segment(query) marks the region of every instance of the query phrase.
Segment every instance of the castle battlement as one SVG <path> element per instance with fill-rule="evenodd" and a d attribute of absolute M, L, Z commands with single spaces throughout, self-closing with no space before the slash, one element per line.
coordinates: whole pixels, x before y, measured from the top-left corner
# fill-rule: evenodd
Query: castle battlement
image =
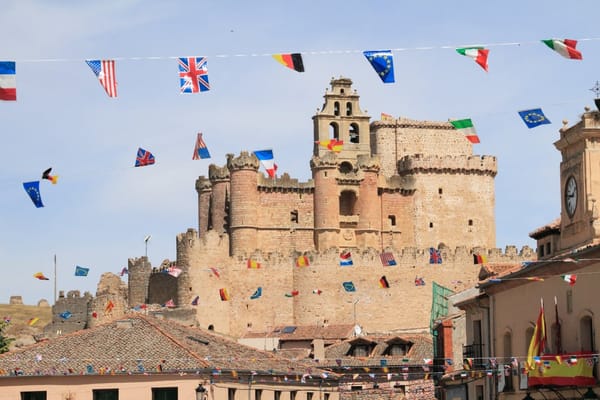
<path fill-rule="evenodd" d="M 378 128 L 412 128 L 432 130 L 449 130 L 456 129 L 448 122 L 429 121 L 415 120 L 403 117 L 398 117 L 400 118 L 389 120 L 374 121 L 371 123 L 371 127 Z"/>
<path fill-rule="evenodd" d="M 427 155 L 417 154 L 404 157 L 398 161 L 398 170 L 401 175 L 420 173 L 438 173 L 442 172 L 447 173 L 461 173 L 466 174 L 470 173 L 483 174 L 494 176 L 497 174 L 497 159 L 493 156 L 478 156 L 474 155 L 466 156 L 449 156 L 441 157 L 433 155 Z"/>
<path fill-rule="evenodd" d="M 257 183 L 259 191 L 281 191 L 288 192 L 286 191 L 301 192 L 312 192 L 314 189 L 314 182 L 312 179 L 305 182 L 299 182 L 298 179 L 291 178 L 288 173 L 281 174 L 281 177 L 271 178 L 259 173 Z"/>

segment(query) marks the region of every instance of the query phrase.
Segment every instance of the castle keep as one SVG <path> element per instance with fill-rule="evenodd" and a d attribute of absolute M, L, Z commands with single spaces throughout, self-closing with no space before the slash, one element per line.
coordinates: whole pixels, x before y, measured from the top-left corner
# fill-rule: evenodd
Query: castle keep
<path fill-rule="evenodd" d="M 272 179 L 259 172 L 259 162 L 252 153 L 228 154 L 225 165 L 209 165 L 208 177 L 200 176 L 195 183 L 198 196 L 198 227 L 177 236 L 177 267 L 183 271 L 178 277 L 153 272 L 146 257 L 129 260 L 129 304 L 163 303 L 172 298 L 180 309 L 193 310 L 199 326 L 238 336 L 248 331 L 262 332 L 273 326 L 354 323 L 371 332 L 428 327 L 433 281 L 456 291 L 476 285 L 479 266 L 473 264 L 473 254 L 485 254 L 490 262 L 517 262 L 534 257 L 532 249 L 508 247 L 504 253 L 495 248 L 494 183 L 497 168 L 496 157 L 474 155 L 472 144 L 448 122 L 417 121 L 403 118 L 370 122 L 371 117 L 361 110 L 359 98 L 349 78 L 331 80 L 331 88 L 325 92 L 323 106 L 313 117 L 313 150 L 310 160 L 312 179 L 302 183 L 286 174 Z M 342 150 L 336 153 L 321 144 L 333 139 L 343 141 Z M 341 251 L 351 252 L 353 266 L 340 267 Z M 397 265 L 383 266 L 380 256 L 384 252 L 393 254 Z M 430 247 L 440 251 L 443 262 L 439 264 L 430 264 Z M 307 257 L 310 265 L 297 268 L 296 261 L 301 254 Z M 348 293 L 342 282 L 352 282 L 357 290 Z M 260 263 L 260 268 L 247 268 L 248 259 Z M 219 289 L 226 289 L 230 300 L 221 300 Z M 379 281 L 384 275 L 390 287 L 381 289 Z M 255 300 L 250 297 L 260 286 L 263 295 Z M 426 285 L 415 285 L 415 278 L 422 278 Z M 197 297 L 197 305 L 190 304 Z"/>

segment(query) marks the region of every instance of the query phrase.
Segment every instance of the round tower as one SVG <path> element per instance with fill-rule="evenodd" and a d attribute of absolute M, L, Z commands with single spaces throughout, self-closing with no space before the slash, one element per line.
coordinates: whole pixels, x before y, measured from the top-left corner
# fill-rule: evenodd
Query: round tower
<path fill-rule="evenodd" d="M 338 247 L 338 240 L 340 229 L 340 224 L 339 217 L 340 213 L 339 202 L 339 191 L 336 180 L 337 170 L 337 159 L 334 153 L 329 153 L 323 154 L 323 157 L 313 156 L 311 160 L 311 169 L 315 187 L 313 196 L 314 208 L 314 236 L 315 248 L 320 252 L 332 247 Z"/>
<path fill-rule="evenodd" d="M 230 251 L 231 255 L 242 255 L 253 251 L 258 248 L 257 231 L 258 225 L 257 216 L 257 210 L 259 206 L 259 199 L 257 183 L 259 164 L 259 160 L 254 156 L 243 150 L 236 159 L 231 153 L 227 155 L 227 165 L 230 175 L 230 186 L 231 190 L 230 197 Z"/>
<path fill-rule="evenodd" d="M 229 224 L 228 218 L 229 206 L 229 190 L 230 174 L 227 166 L 219 167 L 215 165 L 209 165 L 209 177 L 212 187 L 212 191 L 210 201 L 210 216 L 211 226 L 208 228 L 214 230 L 219 233 L 228 232 Z"/>
<path fill-rule="evenodd" d="M 358 155 L 358 169 L 362 174 L 362 178 L 359 185 L 359 193 L 356 205 L 356 211 L 359 217 L 358 221 L 358 225 L 355 232 L 357 245 L 364 248 L 369 247 L 377 248 L 380 244 L 381 219 L 381 209 L 378 192 L 378 175 L 380 166 L 378 158 L 365 155 Z"/>
<path fill-rule="evenodd" d="M 146 304 L 148 299 L 148 289 L 150 277 L 152 270 L 151 265 L 146 256 L 141 256 L 143 257 L 128 260 L 128 298 L 130 307 L 134 307 L 141 304 Z"/>
<path fill-rule="evenodd" d="M 194 289 L 192 286 L 192 278 L 190 272 L 191 266 L 194 259 L 194 251 L 196 251 L 198 238 L 198 233 L 193 229 L 189 229 L 184 233 L 177 235 L 176 240 L 177 261 L 176 262 L 177 267 L 182 270 L 181 274 L 177 277 L 177 298 L 175 302 L 178 307 L 190 306 L 192 298 L 195 294 Z"/>
<path fill-rule="evenodd" d="M 211 200 L 212 188 L 211 183 L 205 176 L 200 176 L 196 181 L 195 187 L 198 194 L 198 225 L 199 235 L 202 236 L 210 229 L 211 224 L 210 217 Z"/>

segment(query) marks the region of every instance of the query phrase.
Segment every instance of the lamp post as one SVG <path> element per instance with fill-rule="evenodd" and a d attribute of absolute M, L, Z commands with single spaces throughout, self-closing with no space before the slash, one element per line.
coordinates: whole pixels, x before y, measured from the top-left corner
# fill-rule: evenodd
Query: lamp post
<path fill-rule="evenodd" d="M 144 239 L 145 245 L 145 256 L 147 259 L 147 254 L 148 242 L 151 238 L 151 235 L 147 235 Z"/>
<path fill-rule="evenodd" d="M 202 384 L 201 382 L 195 390 L 196 394 L 196 400 L 207 400 L 207 393 L 206 395 L 207 390 Z"/>

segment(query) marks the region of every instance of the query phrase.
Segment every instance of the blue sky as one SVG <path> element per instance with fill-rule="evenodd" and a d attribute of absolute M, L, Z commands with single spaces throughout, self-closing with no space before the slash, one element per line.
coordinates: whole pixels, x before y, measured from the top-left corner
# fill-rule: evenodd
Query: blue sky
<path fill-rule="evenodd" d="M 360 96 L 362 108 L 377 120 L 381 112 L 416 119 L 445 121 L 449 118 L 472 118 L 482 142 L 473 148 L 476 154 L 497 156 L 496 201 L 497 247 L 535 245 L 528 233 L 560 216 L 559 153 L 554 147 L 563 118 L 574 124 L 585 106 L 594 106 L 591 88 L 599 78 L 600 46 L 595 0 L 581 0 L 568 7 L 557 1 L 449 2 L 347 1 L 254 1 L 160 1 L 156 0 L 78 1 L 9 0 L 3 3 L 2 26 L 5 34 L 0 59 L 17 61 L 17 102 L 0 103 L 2 154 L 0 173 L 0 254 L 6 273 L 0 283 L 0 302 L 8 302 L 9 295 L 22 295 L 26 304 L 53 298 L 53 281 L 36 281 L 32 276 L 38 270 L 53 278 L 53 256 L 57 254 L 58 290 L 94 291 L 102 272 L 119 272 L 129 258 L 145 255 L 144 236 L 152 234 L 147 251 L 153 266 L 167 258 L 175 260 L 175 235 L 197 225 L 195 178 L 206 175 L 209 163 L 224 164 L 226 154 L 272 147 L 280 171 L 305 181 L 310 178 L 309 162 L 312 149 L 312 118 L 332 77 L 351 77 Z M 180 95 L 176 59 L 180 56 L 207 56 L 211 92 Z M 84 60 L 117 58 L 118 99 L 108 98 Z M 394 49 L 396 84 L 383 85 L 362 54 L 362 50 Z M 565 60 L 539 42 L 549 38 L 594 39 L 579 41 L 584 61 Z M 22 188 L 22 182 L 36 180 L 48 166 L 60 177 L 57 185 L 40 182 L 45 208 L 35 209 Z M 489 43 L 489 73 L 455 52 L 454 48 Z M 553 124 L 528 130 L 516 114 L 519 110 L 541 106 Z M 301 74 L 285 68 L 264 54 L 303 52 L 306 72 Z M 202 131 L 213 159 L 191 161 L 196 133 Z M 152 167 L 132 168 L 138 146 L 152 151 L 158 162 Z M 89 277 L 74 277 L 75 264 L 90 268 Z"/>

